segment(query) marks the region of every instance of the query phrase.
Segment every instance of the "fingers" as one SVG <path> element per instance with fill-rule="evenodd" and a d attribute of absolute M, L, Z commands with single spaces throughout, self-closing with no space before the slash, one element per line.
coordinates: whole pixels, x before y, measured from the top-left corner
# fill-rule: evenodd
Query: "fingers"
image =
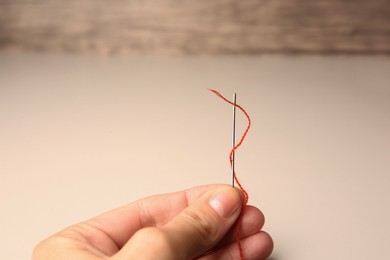
<path fill-rule="evenodd" d="M 261 231 L 248 237 L 241 240 L 241 245 L 243 249 L 244 255 L 244 259 L 249 260 L 259 260 L 266 259 L 271 255 L 273 248 L 273 241 L 271 237 L 265 231 Z M 198 259 L 201 260 L 218 260 L 216 259 L 233 260 L 240 259 L 240 253 L 237 244 L 233 242 L 206 255 Z"/>
<path fill-rule="evenodd" d="M 240 220 L 240 238 L 242 239 L 250 236 L 259 232 L 262 228 L 264 224 L 265 220 L 264 216 L 258 208 L 249 205 L 245 207 L 244 211 Z M 237 231 L 238 221 L 235 224 L 221 241 L 217 244 L 216 248 L 218 248 L 226 245 L 236 241 L 237 239 Z"/>
<path fill-rule="evenodd" d="M 117 255 L 125 258 L 122 259 L 155 259 L 157 254 L 159 259 L 191 259 L 202 254 L 215 246 L 230 229 L 239 216 L 242 207 L 243 199 L 242 194 L 235 189 L 228 186 L 222 186 L 211 190 L 205 193 L 193 202 L 162 228 L 149 228 L 143 229 L 136 233 L 122 249 Z"/>
<path fill-rule="evenodd" d="M 146 227 L 161 227 L 170 221 L 185 208 L 202 195 L 212 189 L 226 186 L 228 185 L 205 185 L 178 192 L 160 195 L 157 195 L 142 199 L 122 207 L 113 210 L 87 221 L 86 224 L 92 226 L 102 232 L 114 242 L 118 248 L 122 248 L 131 237 L 139 230 Z"/>

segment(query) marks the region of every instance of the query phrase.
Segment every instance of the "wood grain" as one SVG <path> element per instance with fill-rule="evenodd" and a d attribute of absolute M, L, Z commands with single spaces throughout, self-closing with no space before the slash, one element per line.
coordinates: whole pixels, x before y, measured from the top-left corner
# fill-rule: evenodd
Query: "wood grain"
<path fill-rule="evenodd" d="M 200 54 L 247 54 L 280 53 L 373 54 L 390 54 L 390 0 L 385 0 L 315 0 L 273 0 L 240 0 L 113 0 L 109 1 L 99 0 L 69 0 L 65 1 L 51 0 L 0 0 L 0 50 L 33 51 L 90 52 L 111 53 Z"/>

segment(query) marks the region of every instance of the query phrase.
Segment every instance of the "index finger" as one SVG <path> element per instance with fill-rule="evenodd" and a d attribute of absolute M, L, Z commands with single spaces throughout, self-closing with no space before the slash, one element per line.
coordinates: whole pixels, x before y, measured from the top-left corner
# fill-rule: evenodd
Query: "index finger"
<path fill-rule="evenodd" d="M 146 227 L 159 227 L 164 225 L 181 212 L 185 208 L 204 193 L 217 187 L 226 186 L 221 184 L 216 184 L 214 185 L 210 185 L 200 186 L 185 190 L 172 193 L 151 196 L 134 202 L 119 208 L 113 210 L 86 221 L 86 224 L 93 226 L 103 232 L 109 237 L 110 237 L 119 249 L 140 229 Z"/>

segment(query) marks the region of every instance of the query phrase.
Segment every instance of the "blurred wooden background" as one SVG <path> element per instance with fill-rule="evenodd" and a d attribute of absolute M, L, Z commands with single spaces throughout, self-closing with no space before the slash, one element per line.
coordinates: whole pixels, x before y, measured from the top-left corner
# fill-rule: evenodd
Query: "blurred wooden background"
<path fill-rule="evenodd" d="M 378 54 L 390 55 L 390 0 L 384 0 L 257 0 L 113 0 L 109 1 L 103 0 L 0 0 L 0 51 L 83 52 L 119 54 L 126 53 L 183 54 L 243 54 L 288 53 L 349 54 Z"/>

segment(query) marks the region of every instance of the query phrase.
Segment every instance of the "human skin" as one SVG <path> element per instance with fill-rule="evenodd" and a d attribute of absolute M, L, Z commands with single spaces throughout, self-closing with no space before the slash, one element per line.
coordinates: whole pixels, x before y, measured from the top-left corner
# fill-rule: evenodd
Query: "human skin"
<path fill-rule="evenodd" d="M 71 259 L 91 260 L 106 259 L 118 260 L 131 259 L 160 259 L 164 260 L 189 259 L 200 259 L 204 260 L 221 259 L 240 259 L 240 255 L 236 240 L 237 220 L 241 221 L 240 228 L 240 239 L 245 259 L 265 259 L 271 254 L 273 247 L 273 241 L 267 233 L 261 230 L 264 224 L 264 217 L 260 210 L 253 206 L 243 206 L 244 196 L 240 190 L 227 185 L 208 185 L 191 188 L 187 190 L 144 198 L 91 219 L 66 228 L 39 243 L 33 253 L 32 260 L 45 260 L 54 259 L 58 260 Z"/>

